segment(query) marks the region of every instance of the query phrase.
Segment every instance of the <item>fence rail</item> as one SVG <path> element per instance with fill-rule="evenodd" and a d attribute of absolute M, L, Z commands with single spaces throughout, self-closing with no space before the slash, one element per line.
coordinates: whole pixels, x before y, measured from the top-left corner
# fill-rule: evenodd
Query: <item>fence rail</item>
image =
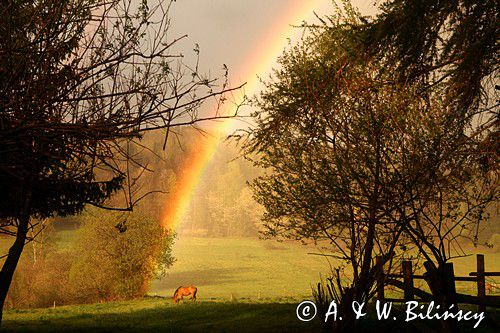
<path fill-rule="evenodd" d="M 479 311 L 484 311 L 487 306 L 500 308 L 500 296 L 496 296 L 486 295 L 486 277 L 492 276 L 500 276 L 500 272 L 485 272 L 484 255 L 478 254 L 476 257 L 477 267 L 477 271 L 469 273 L 469 276 L 455 276 L 452 263 L 448 263 L 445 267 L 449 281 L 446 282 L 456 296 L 457 303 L 478 305 Z M 383 266 L 383 261 L 381 257 L 377 257 L 377 262 L 379 269 L 377 276 L 377 299 L 395 302 L 404 302 L 414 300 L 415 296 L 424 301 L 433 301 L 432 293 L 431 294 L 414 286 L 414 280 L 429 280 L 426 274 L 421 275 L 413 273 L 412 261 L 406 260 L 402 261 L 402 270 L 401 274 L 385 274 Z M 455 281 L 475 282 L 477 286 L 477 295 L 475 296 L 457 293 L 455 285 Z M 404 299 L 385 297 L 385 285 L 391 285 L 403 290 Z"/>

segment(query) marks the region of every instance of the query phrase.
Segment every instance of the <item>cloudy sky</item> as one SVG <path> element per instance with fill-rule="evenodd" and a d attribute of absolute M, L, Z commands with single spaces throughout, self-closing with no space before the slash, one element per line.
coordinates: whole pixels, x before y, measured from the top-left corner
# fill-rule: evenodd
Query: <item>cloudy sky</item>
<path fill-rule="evenodd" d="M 332 0 L 177 0 L 171 9 L 172 31 L 177 35 L 188 34 L 189 38 L 183 41 L 181 46 L 187 57 L 195 43 L 199 44 L 201 52 L 200 56 L 201 66 L 203 70 L 215 73 L 222 68 L 222 64 L 227 64 L 232 74 L 233 83 L 240 80 L 245 81 L 249 78 L 239 76 L 239 73 L 250 55 L 258 49 L 260 43 L 277 29 L 277 25 L 288 26 L 294 24 L 300 24 L 303 19 L 313 23 L 315 19 L 312 11 L 306 10 L 296 22 L 288 22 L 282 18 L 294 7 L 303 7 L 309 3 L 320 16 L 330 13 L 333 9 Z M 354 3 L 364 15 L 375 13 L 374 0 L 355 0 Z M 288 28 L 282 35 L 281 41 L 286 42 L 286 38 L 291 37 L 298 32 L 298 29 Z M 266 73 L 256 73 L 253 75 L 261 75 Z"/>

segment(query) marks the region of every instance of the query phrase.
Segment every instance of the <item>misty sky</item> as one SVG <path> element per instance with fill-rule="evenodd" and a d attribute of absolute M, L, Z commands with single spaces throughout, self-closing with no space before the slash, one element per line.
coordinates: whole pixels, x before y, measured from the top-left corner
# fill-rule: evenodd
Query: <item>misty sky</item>
<path fill-rule="evenodd" d="M 172 29 L 175 35 L 188 34 L 190 39 L 183 41 L 181 46 L 187 57 L 196 42 L 201 48 L 200 62 L 201 68 L 206 71 L 211 70 L 214 74 L 220 70 L 223 64 L 227 64 L 229 68 L 234 70 L 239 68 L 245 60 L 247 55 L 259 46 L 259 42 L 265 34 L 269 33 L 272 25 L 289 6 L 309 0 L 177 0 L 171 9 Z M 374 0 L 357 0 L 353 2 L 361 11 L 365 15 L 375 13 Z M 329 13 L 333 8 L 330 0 L 319 0 L 320 5 L 315 11 L 321 15 Z M 306 18 L 309 22 L 314 21 L 313 12 Z M 300 22 L 289 22 L 289 24 L 300 24 Z M 283 36 L 283 40 L 292 36 Z M 245 78 L 232 78 L 237 80 Z"/>

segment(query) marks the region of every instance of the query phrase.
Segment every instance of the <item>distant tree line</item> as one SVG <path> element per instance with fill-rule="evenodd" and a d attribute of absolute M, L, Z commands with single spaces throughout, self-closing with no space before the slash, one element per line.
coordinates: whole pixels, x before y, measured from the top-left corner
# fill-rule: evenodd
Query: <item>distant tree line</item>
<path fill-rule="evenodd" d="M 249 236 L 256 237 L 261 228 L 262 206 L 255 201 L 247 182 L 258 176 L 260 171 L 248 161 L 242 158 L 238 147 L 231 143 L 225 141 L 226 134 L 218 133 L 209 134 L 219 138 L 219 146 L 213 157 L 207 162 L 207 166 L 200 178 L 191 197 L 190 204 L 182 221 L 176 231 L 181 233 L 205 237 L 224 237 L 231 236 L 236 237 Z M 141 161 L 155 172 L 143 172 L 140 183 L 143 191 L 161 190 L 166 193 L 173 187 L 183 170 L 184 163 L 192 156 L 196 156 L 198 149 L 204 146 L 207 139 L 203 134 L 193 129 L 183 129 L 177 133 L 183 139 L 180 144 L 173 139 L 164 153 L 161 146 L 162 138 L 162 133 L 147 135 L 143 143 L 152 151 L 141 149 Z M 162 193 L 156 193 L 137 205 L 138 210 L 156 219 L 160 219 L 163 211 L 168 202 L 165 201 L 167 196 Z"/>
<path fill-rule="evenodd" d="M 264 208 L 254 200 L 252 192 L 247 182 L 258 176 L 259 170 L 243 158 L 238 158 L 240 154 L 234 145 L 220 141 L 219 148 L 204 173 L 193 196 L 184 220 L 179 229 L 180 232 L 201 236 L 218 237 L 243 237 L 248 236 L 257 237 L 261 228 L 261 220 Z"/>
<path fill-rule="evenodd" d="M 219 138 L 219 148 L 211 159 L 199 180 L 182 223 L 175 230 L 180 233 L 205 237 L 232 237 L 258 236 L 261 229 L 262 206 L 255 201 L 248 182 L 260 175 L 260 170 L 242 157 L 239 148 L 232 143 L 225 140 L 227 135 L 220 133 L 211 133 Z M 134 155 L 138 164 L 129 166 L 134 191 L 138 193 L 152 193 L 148 197 L 138 203 L 134 210 L 155 220 L 160 220 L 165 207 L 170 203 L 166 201 L 177 181 L 187 160 L 197 154 L 197 150 L 204 145 L 207 139 L 204 134 L 193 128 L 183 128 L 174 131 L 165 149 L 163 150 L 164 132 L 160 131 L 149 133 L 142 138 L 140 145 L 131 143 L 128 148 L 130 153 Z M 83 218 L 78 215 L 64 218 L 56 217 L 54 227 L 58 229 L 78 228 Z M 110 205 L 118 204 L 126 198 L 128 192 L 120 191 L 107 201 Z M 180 140 L 173 139 L 176 134 Z"/>

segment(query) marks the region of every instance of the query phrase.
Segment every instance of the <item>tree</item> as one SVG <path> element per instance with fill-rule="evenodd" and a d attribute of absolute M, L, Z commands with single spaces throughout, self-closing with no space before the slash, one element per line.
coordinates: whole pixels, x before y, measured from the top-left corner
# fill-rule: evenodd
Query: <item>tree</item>
<path fill-rule="evenodd" d="M 463 0 L 457 1 L 447 0 L 438 2 L 430 0 L 413 1 L 409 0 L 391 0 L 383 3 L 380 8 L 381 12 L 373 19 L 360 26 L 361 38 L 364 48 L 359 48 L 376 56 L 390 58 L 402 81 L 418 81 L 424 83 L 425 89 L 431 88 L 440 82 L 441 91 L 447 98 L 449 103 L 453 104 L 457 116 L 492 111 L 498 116 L 494 110 L 498 105 L 498 98 L 492 98 L 499 88 L 495 81 L 498 76 L 499 60 L 498 46 L 500 5 L 497 1 L 491 0 L 467 1 Z"/>
<path fill-rule="evenodd" d="M 259 109 L 255 114 L 256 128 L 251 129 L 244 146 L 248 154 L 256 154 L 256 164 L 268 169 L 268 173 L 253 184 L 258 201 L 267 209 L 264 218 L 268 235 L 304 239 L 325 239 L 330 242 L 333 256 L 349 263 L 352 280 L 347 283 L 339 268 L 330 280 L 330 296 L 340 302 L 340 311 L 353 300 L 366 301 L 372 296 L 376 269 L 375 256 L 379 255 L 392 267 L 391 260 L 414 247 L 428 260 L 426 267 L 430 286 L 437 301 L 447 308 L 455 302 L 447 289 L 446 264 L 453 256 L 462 255 L 459 242 L 465 238 L 474 238 L 479 226 L 485 219 L 485 209 L 498 200 L 497 154 L 489 150 L 494 136 L 492 111 L 483 104 L 473 103 L 457 113 L 460 97 L 450 97 L 451 82 L 420 80 L 393 71 L 391 65 L 403 63 L 394 45 L 371 52 L 359 46 L 367 40 L 367 24 L 347 3 L 344 13 L 322 19 L 322 25 L 311 26 L 307 37 L 280 58 L 281 68 L 277 69 L 257 103 Z M 352 325 L 352 318 L 344 318 L 338 328 L 344 329 Z M 321 288 L 317 294 L 321 302 L 326 296 Z M 442 322 L 446 328 L 453 330 L 453 325 Z"/>
<path fill-rule="evenodd" d="M 476 143 L 459 134 L 461 130 L 444 127 L 443 114 L 435 112 L 426 119 L 431 126 L 432 132 L 422 134 L 420 141 L 422 149 L 419 157 L 427 166 L 426 182 L 407 188 L 409 201 L 401 209 L 402 213 L 411 215 L 412 219 L 405 227 L 405 234 L 412 239 L 412 243 L 418 248 L 419 254 L 424 261 L 426 279 L 436 303 L 443 308 L 448 308 L 452 305 L 457 306 L 457 301 L 452 274 L 449 263 L 454 258 L 470 255 L 464 248 L 467 243 L 477 245 L 479 228 L 489 219 L 487 209 L 497 203 L 499 198 L 498 183 L 498 172 L 494 169 L 484 169 L 482 165 L 475 157 Z M 450 332 L 458 331 L 457 321 L 441 321 L 443 327 Z"/>
<path fill-rule="evenodd" d="M 372 20 L 367 20 L 359 28 L 359 39 L 361 43 L 357 53 L 385 59 L 395 67 L 399 81 L 412 83 L 418 82 L 421 86 L 420 94 L 430 101 L 438 96 L 443 102 L 438 118 L 431 121 L 435 127 L 435 133 L 422 142 L 424 154 L 420 157 L 429 163 L 428 181 L 425 185 L 427 195 L 420 195 L 422 187 L 410 189 L 412 201 L 408 208 L 415 213 L 415 220 L 408 228 L 407 232 L 427 261 L 427 272 L 431 289 L 436 300 L 444 306 L 455 303 L 448 289 L 446 263 L 455 256 L 466 255 L 461 246 L 464 239 L 469 239 L 477 245 L 480 225 L 488 220 L 487 208 L 498 203 L 499 100 L 497 79 L 499 66 L 498 47 L 500 4 L 496 1 L 420 1 L 390 0 L 381 5 L 381 12 Z"/>
<path fill-rule="evenodd" d="M 48 307 L 54 304 L 61 305 L 78 304 L 131 298 L 143 296 L 147 293 L 151 281 L 156 277 L 163 276 L 174 261 L 172 250 L 174 234 L 160 226 L 159 221 L 145 216 L 137 212 L 112 212 L 95 209 L 88 209 L 80 216 L 82 223 L 77 232 L 65 233 L 63 239 L 49 226 L 43 231 L 43 235 L 30 244 L 29 249 L 33 246 L 33 252 L 25 250 L 16 270 L 6 303 L 9 307 L 20 308 Z"/>
<path fill-rule="evenodd" d="M 263 211 L 263 207 L 254 200 L 252 191 L 250 187 L 244 187 L 234 202 L 226 206 L 226 215 L 228 220 L 231 221 L 230 235 L 235 236 L 257 236 L 260 229 Z"/>
<path fill-rule="evenodd" d="M 162 228 L 158 220 L 153 220 L 137 213 L 129 213 L 109 212 L 105 214 L 94 211 L 87 212 L 82 226 L 79 230 L 75 247 L 74 261 L 69 272 L 69 283 L 81 300 L 85 302 L 103 300 L 128 299 L 145 295 L 152 280 L 159 276 L 163 276 L 174 261 L 172 254 L 172 249 L 174 234 L 170 231 Z M 120 230 L 116 227 L 126 219 L 126 230 Z"/>
<path fill-rule="evenodd" d="M 129 165 L 134 163 L 133 155 L 129 153 L 130 142 L 139 139 L 144 132 L 167 127 L 165 141 L 172 127 L 195 124 L 200 121 L 224 116 L 217 113 L 205 116 L 198 113 L 198 107 L 209 98 L 224 99 L 223 94 L 230 90 L 226 83 L 199 74 L 196 66 L 191 67 L 183 63 L 181 55 L 173 53 L 173 49 L 181 38 L 171 39 L 168 34 L 170 25 L 168 16 L 171 2 L 150 2 L 87 0 L 44 0 L 3 1 L 0 5 L 0 178 L 0 207 L 1 231 L 16 238 L 0 270 L 0 311 L 3 306 L 15 269 L 26 242 L 31 240 L 27 232 L 35 226 L 31 219 L 80 213 L 86 204 L 105 206 L 105 200 L 118 190 L 125 188 L 127 195 L 126 206 L 113 209 L 130 210 L 144 195 L 134 197 L 128 172 Z"/>
<path fill-rule="evenodd" d="M 309 27 L 308 35 L 279 59 L 281 67 L 275 71 L 257 102 L 258 110 L 254 116 L 257 124 L 243 142 L 247 155 L 268 171 L 266 175 L 258 178 L 253 185 L 257 201 L 265 207 L 264 221 L 267 235 L 303 240 L 326 240 L 330 245 L 330 255 L 345 263 L 333 273 L 330 297 L 337 301 L 343 320 L 327 323 L 340 331 L 352 329 L 355 323 L 350 307 L 353 301 L 366 302 L 373 296 L 378 264 L 375 256 L 380 256 L 385 264 L 392 267 L 392 260 L 399 255 L 397 245 L 405 244 L 404 234 L 405 226 L 412 217 L 402 213 L 398 207 L 405 206 L 408 200 L 406 188 L 421 182 L 426 167 L 413 159 L 415 147 L 414 137 L 422 125 L 419 121 L 422 114 L 427 111 L 413 86 L 400 85 L 382 63 L 366 58 L 355 59 L 352 55 L 357 44 L 354 27 L 360 23 L 359 17 L 350 7 L 345 13 L 330 17 L 330 25 Z"/>

